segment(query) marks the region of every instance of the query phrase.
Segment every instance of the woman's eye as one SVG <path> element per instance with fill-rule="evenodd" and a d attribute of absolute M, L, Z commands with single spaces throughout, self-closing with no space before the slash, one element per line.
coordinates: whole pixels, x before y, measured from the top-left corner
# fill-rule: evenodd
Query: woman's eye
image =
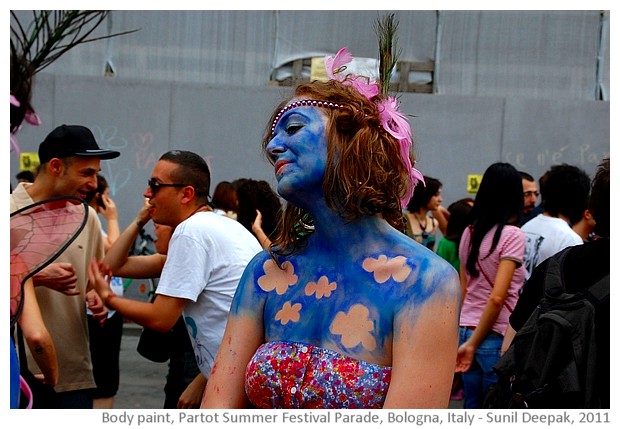
<path fill-rule="evenodd" d="M 285 129 L 286 133 L 290 135 L 295 134 L 298 130 L 302 128 L 302 125 L 298 124 L 288 124 Z"/>

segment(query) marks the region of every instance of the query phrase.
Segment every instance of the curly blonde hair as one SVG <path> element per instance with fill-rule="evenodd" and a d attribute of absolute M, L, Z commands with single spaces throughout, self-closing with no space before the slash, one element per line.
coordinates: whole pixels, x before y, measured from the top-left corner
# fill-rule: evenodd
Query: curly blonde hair
<path fill-rule="evenodd" d="M 327 205 L 349 222 L 364 216 L 380 215 L 394 227 L 402 231 L 403 225 L 401 200 L 412 185 L 405 161 L 401 158 L 399 142 L 382 127 L 376 103 L 382 96 L 377 96 L 371 101 L 355 89 L 334 80 L 324 82 L 316 81 L 298 85 L 293 97 L 336 103 L 345 107 L 335 108 L 323 108 L 327 118 L 327 162 L 323 185 L 324 194 Z M 280 233 L 273 241 L 271 250 L 278 255 L 286 255 L 294 253 L 304 245 L 305 237 L 313 231 L 311 216 L 304 210 L 288 202 L 285 205 Z M 282 108 L 288 104 L 290 99 L 281 103 L 273 113 L 263 139 L 263 150 L 266 157 L 273 163 L 266 148 L 272 137 L 271 125 Z M 410 160 L 413 165 L 414 157 L 410 152 Z"/>

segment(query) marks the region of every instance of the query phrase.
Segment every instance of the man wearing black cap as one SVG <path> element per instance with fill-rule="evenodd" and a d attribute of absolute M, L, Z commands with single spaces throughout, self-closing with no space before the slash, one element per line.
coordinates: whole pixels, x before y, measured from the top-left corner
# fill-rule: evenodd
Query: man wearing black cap
<path fill-rule="evenodd" d="M 88 221 L 77 239 L 62 253 L 58 259 L 33 277 L 35 286 L 47 286 L 35 288 L 44 321 L 52 336 L 57 350 L 59 370 L 59 381 L 55 388 L 60 395 L 62 408 L 93 408 L 89 390 L 95 387 L 89 348 L 89 337 L 85 301 L 96 316 L 105 318 L 107 312 L 100 298 L 88 283 L 88 265 L 94 256 L 99 260 L 105 255 L 101 231 L 101 224 L 95 211 L 90 207 Z M 90 129 L 79 125 L 62 125 L 53 130 L 39 146 L 40 169 L 33 183 L 20 183 L 10 196 L 10 212 L 42 200 L 65 195 L 84 197 L 97 187 L 97 174 L 100 170 L 100 160 L 117 158 L 120 152 L 100 149 Z M 28 367 L 35 374 L 39 371 L 28 350 Z"/>

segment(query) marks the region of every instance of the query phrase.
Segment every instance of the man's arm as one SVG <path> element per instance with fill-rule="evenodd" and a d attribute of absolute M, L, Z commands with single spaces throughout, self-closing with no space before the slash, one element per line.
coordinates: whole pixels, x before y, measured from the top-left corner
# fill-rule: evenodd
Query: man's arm
<path fill-rule="evenodd" d="M 207 378 L 201 373 L 199 373 L 183 392 L 179 398 L 177 405 L 177 409 L 196 409 L 200 407 L 201 402 L 204 390 L 206 386 L 207 382 Z"/>
<path fill-rule="evenodd" d="M 109 275 L 106 279 L 100 270 L 97 262 L 94 258 L 89 267 L 89 282 L 94 285 L 97 292 L 107 307 L 117 311 L 125 317 L 142 326 L 161 332 L 167 332 L 174 326 L 181 314 L 188 300 L 164 295 L 156 295 L 155 299 L 152 303 L 139 301 L 117 296 L 112 291 L 109 284 Z"/>
<path fill-rule="evenodd" d="M 88 309 L 92 312 L 94 318 L 99 321 L 102 326 L 107 318 L 108 310 L 105 305 L 103 301 L 95 290 L 93 289 L 86 292 L 86 301 Z"/>
<path fill-rule="evenodd" d="M 77 276 L 71 263 L 65 262 L 57 262 L 50 264 L 33 276 L 33 283 L 35 287 L 42 286 L 47 287 L 69 296 L 79 295 L 80 291 L 77 287 Z"/>
<path fill-rule="evenodd" d="M 55 345 L 42 317 L 32 282 L 28 280 L 23 284 L 24 292 L 24 296 L 22 312 L 18 322 L 31 353 L 43 375 L 44 382 L 52 386 L 57 385 L 59 372 Z M 15 281 L 13 276 L 10 281 Z"/>
<path fill-rule="evenodd" d="M 137 278 L 141 278 L 158 277 L 161 273 L 163 266 L 164 256 L 160 255 L 156 258 L 151 258 L 155 264 L 152 268 L 150 261 L 144 258 L 128 256 L 134 242 L 143 226 L 150 220 L 150 215 L 149 210 L 150 206 L 146 200 L 142 207 L 132 222 L 124 230 L 108 250 L 103 260 L 104 265 L 110 269 L 114 274 L 122 277 Z M 140 258 L 134 262 L 134 258 Z"/>

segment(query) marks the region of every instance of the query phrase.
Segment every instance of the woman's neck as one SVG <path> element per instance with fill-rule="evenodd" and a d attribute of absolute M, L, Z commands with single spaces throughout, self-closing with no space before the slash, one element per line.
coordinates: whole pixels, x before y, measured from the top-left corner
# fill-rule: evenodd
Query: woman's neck
<path fill-rule="evenodd" d="M 414 215 L 418 217 L 421 221 L 424 221 L 426 218 L 429 211 L 427 208 L 421 208 L 414 212 L 413 213 Z"/>
<path fill-rule="evenodd" d="M 325 207 L 318 210 L 316 208 L 310 211 L 310 213 L 314 221 L 315 229 L 311 236 L 311 241 L 323 243 L 320 245 L 341 249 L 345 243 L 361 242 L 374 234 L 390 225 L 379 215 L 368 216 L 366 215 L 351 221 L 344 218 L 337 214 L 334 210 Z"/>

